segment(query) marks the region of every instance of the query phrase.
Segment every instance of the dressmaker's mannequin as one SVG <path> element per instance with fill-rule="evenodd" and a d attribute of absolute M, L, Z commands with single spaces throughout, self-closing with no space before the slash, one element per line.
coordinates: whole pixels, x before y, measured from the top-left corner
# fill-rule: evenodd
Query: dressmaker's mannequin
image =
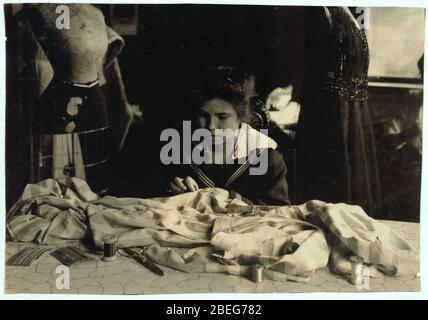
<path fill-rule="evenodd" d="M 87 180 L 93 190 L 100 192 L 108 189 L 108 162 L 111 146 L 111 137 L 109 129 L 106 99 L 100 87 L 99 80 L 106 57 L 108 46 L 108 31 L 102 12 L 95 7 L 87 4 L 78 4 L 64 5 L 68 8 L 69 16 L 69 28 L 62 28 L 58 21 L 62 21 L 67 14 L 62 10 L 57 10 L 59 4 L 37 4 L 28 6 L 28 16 L 35 37 L 42 48 L 52 67 L 54 75 L 48 86 L 37 102 L 34 115 L 34 127 L 39 136 L 40 146 L 39 165 L 40 177 L 49 176 L 59 179 L 69 176 L 75 176 Z M 43 151 L 43 144 L 52 146 L 51 150 Z"/>
<path fill-rule="evenodd" d="M 40 99 L 35 117 L 37 129 L 41 132 L 48 133 L 66 133 L 87 131 L 107 127 L 107 113 L 105 99 L 98 85 L 99 74 L 108 48 L 107 28 L 105 24 L 103 15 L 99 9 L 87 4 L 81 4 L 65 5 L 69 8 L 70 24 L 70 29 L 58 29 L 57 21 L 62 13 L 57 13 L 56 9 L 59 4 L 36 4 L 29 7 L 29 17 L 36 37 L 46 54 L 54 70 L 54 77 Z"/>
<path fill-rule="evenodd" d="M 56 12 L 57 4 L 36 4 L 31 6 L 30 17 L 34 32 L 38 41 L 42 46 L 54 69 L 55 73 L 55 77 L 59 80 L 71 83 L 86 84 L 94 81 L 98 79 L 98 74 L 108 47 L 107 29 L 102 12 L 97 8 L 87 4 L 80 4 L 66 5 L 69 10 L 70 18 L 69 29 L 58 29 L 56 23 L 61 14 Z"/>

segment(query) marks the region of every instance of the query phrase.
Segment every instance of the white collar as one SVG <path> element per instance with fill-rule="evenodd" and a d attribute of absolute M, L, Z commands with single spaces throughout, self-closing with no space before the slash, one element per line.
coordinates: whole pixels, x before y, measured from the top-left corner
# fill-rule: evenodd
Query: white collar
<path fill-rule="evenodd" d="M 253 128 L 249 125 L 245 123 L 242 123 L 240 128 L 235 150 L 232 158 L 237 159 L 248 156 L 252 152 L 257 149 L 277 149 L 277 143 L 271 138 L 257 130 Z"/>
<path fill-rule="evenodd" d="M 232 157 L 234 160 L 246 157 L 250 154 L 257 149 L 277 149 L 277 143 L 271 138 L 259 131 L 253 128 L 249 125 L 245 123 L 241 123 L 241 128 L 239 129 L 238 136 Z M 203 144 L 199 144 L 194 147 L 199 149 L 201 152 L 203 148 Z"/>

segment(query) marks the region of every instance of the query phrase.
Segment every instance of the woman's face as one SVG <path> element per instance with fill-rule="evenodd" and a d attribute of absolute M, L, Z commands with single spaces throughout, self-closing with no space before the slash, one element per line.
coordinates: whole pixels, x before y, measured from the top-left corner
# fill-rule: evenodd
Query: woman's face
<path fill-rule="evenodd" d="M 214 138 L 215 138 L 214 134 L 216 129 L 231 129 L 234 133 L 239 127 L 240 123 L 240 119 L 233 105 L 226 101 L 218 98 L 214 98 L 210 100 L 205 102 L 199 109 L 197 117 L 197 124 L 199 128 L 204 128 L 210 130 Z M 214 139 L 215 144 L 217 139 Z"/>

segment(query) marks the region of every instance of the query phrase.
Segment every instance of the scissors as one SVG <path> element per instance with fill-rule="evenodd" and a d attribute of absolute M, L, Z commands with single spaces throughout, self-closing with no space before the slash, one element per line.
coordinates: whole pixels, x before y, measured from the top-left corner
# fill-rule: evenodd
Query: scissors
<path fill-rule="evenodd" d="M 135 260 L 147 268 L 154 273 L 160 276 L 164 276 L 164 272 L 155 264 L 144 256 L 144 248 L 138 249 L 125 248 L 121 248 L 125 254 L 122 254 L 129 257 Z"/>

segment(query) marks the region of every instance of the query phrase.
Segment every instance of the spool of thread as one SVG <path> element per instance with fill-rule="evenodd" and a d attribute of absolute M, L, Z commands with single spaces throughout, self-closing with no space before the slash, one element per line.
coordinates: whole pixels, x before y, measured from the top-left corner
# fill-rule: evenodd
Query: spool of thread
<path fill-rule="evenodd" d="M 363 281 L 363 276 L 364 278 L 363 271 L 363 259 L 359 256 L 351 256 L 350 259 L 352 266 L 351 280 L 354 285 L 360 285 Z"/>
<path fill-rule="evenodd" d="M 263 278 L 263 266 L 259 264 L 256 264 L 250 268 L 250 278 L 252 282 L 258 283 L 262 282 Z"/>
<path fill-rule="evenodd" d="M 102 259 L 104 261 L 110 262 L 111 261 L 115 260 L 116 256 L 116 247 L 117 237 L 114 235 L 107 235 L 102 238 L 102 239 L 104 243 L 104 255 Z"/>

